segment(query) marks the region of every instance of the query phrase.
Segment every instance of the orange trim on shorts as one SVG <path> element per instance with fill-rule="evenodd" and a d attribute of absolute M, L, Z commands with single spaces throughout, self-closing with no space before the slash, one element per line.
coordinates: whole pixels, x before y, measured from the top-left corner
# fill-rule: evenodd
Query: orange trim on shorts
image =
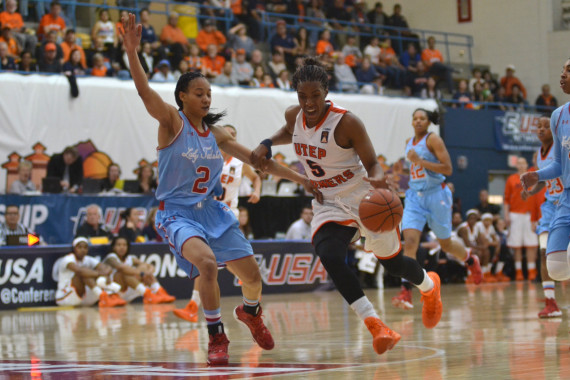
<path fill-rule="evenodd" d="M 356 220 L 353 219 L 342 221 L 328 220 L 324 222 L 316 228 L 314 233 L 312 234 L 311 241 L 313 241 L 314 237 L 320 228 L 324 225 L 328 223 L 336 223 L 342 225 L 347 226 L 353 223 L 357 223 L 358 224 Z"/>

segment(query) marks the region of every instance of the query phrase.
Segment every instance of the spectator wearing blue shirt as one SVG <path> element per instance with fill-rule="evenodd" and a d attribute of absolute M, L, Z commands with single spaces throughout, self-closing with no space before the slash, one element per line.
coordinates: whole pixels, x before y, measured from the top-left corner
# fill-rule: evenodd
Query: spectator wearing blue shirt
<path fill-rule="evenodd" d="M 285 62 L 287 67 L 290 71 L 294 71 L 295 65 L 294 63 L 296 50 L 296 43 L 293 35 L 288 34 L 287 31 L 286 24 L 284 20 L 279 20 L 276 24 L 276 34 L 271 38 L 270 43 L 272 53 L 278 52 L 284 55 Z"/>

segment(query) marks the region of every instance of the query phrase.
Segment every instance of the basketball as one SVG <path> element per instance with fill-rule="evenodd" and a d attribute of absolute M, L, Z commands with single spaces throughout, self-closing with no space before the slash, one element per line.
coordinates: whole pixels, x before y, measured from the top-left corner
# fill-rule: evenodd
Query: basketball
<path fill-rule="evenodd" d="M 403 214 L 403 207 L 401 202 L 395 193 L 387 189 L 372 189 L 361 201 L 359 207 L 359 216 L 364 227 L 374 232 L 386 232 L 395 229 L 401 221 Z"/>

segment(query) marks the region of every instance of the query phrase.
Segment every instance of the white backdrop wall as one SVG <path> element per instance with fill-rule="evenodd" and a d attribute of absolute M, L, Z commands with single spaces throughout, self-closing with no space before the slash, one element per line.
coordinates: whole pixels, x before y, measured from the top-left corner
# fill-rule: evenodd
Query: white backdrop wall
<path fill-rule="evenodd" d="M 122 167 L 123 178 L 134 178 L 133 172 L 141 158 L 151 162 L 156 160 L 157 122 L 148 115 L 132 81 L 121 81 L 110 78 L 83 78 L 78 80 L 80 95 L 77 99 L 70 98 L 68 80 L 62 76 L 22 76 L 14 74 L 0 74 L 0 162 L 7 162 L 9 153 L 16 152 L 24 156 L 32 153 L 32 146 L 39 141 L 47 147 L 46 154 L 51 155 L 62 151 L 66 146 L 90 139 L 99 151 L 105 152 Z M 270 89 L 252 89 L 212 87 L 213 99 L 212 108 L 217 111 L 225 109 L 229 114 L 222 122 L 235 125 L 238 131 L 238 141 L 248 147 L 253 148 L 264 138 L 268 137 L 283 125 L 285 108 L 297 102 L 296 93 Z M 411 116 L 415 108 L 435 109 L 437 105 L 433 100 L 408 99 L 361 95 L 330 94 L 329 99 L 350 110 L 362 119 L 372 140 L 377 154 L 383 153 L 390 163 L 403 156 L 405 140 L 412 135 Z M 168 102 L 174 104 L 174 83 L 157 84 L 153 82 L 152 87 Z M 295 159 L 291 146 L 274 147 L 274 153 L 279 151 L 285 154 L 289 163 Z M 2 169 L 0 177 L 0 189 L 5 189 L 6 170 Z M 439 133 L 438 126 L 431 126 L 433 131 Z"/>

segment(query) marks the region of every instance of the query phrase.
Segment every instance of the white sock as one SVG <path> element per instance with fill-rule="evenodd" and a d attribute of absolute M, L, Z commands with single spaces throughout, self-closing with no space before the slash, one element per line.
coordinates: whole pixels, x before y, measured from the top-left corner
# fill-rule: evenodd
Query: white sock
<path fill-rule="evenodd" d="M 153 283 L 152 283 L 150 287 L 151 291 L 154 293 L 155 293 L 159 290 L 160 286 L 158 282 L 157 281 Z"/>
<path fill-rule="evenodd" d="M 432 280 L 427 274 L 427 273 L 424 268 L 423 270 L 424 274 L 424 278 L 422 282 L 418 285 L 416 285 L 419 289 L 421 292 L 426 293 L 433 289 L 434 288 L 434 284 Z"/>
<path fill-rule="evenodd" d="M 496 273 L 501 273 L 504 267 L 504 262 L 500 261 L 497 264 L 496 269 Z"/>
<path fill-rule="evenodd" d="M 143 296 L 146 291 L 147 288 L 141 283 L 139 283 L 135 289 L 138 295 Z"/>
<path fill-rule="evenodd" d="M 528 270 L 535 270 L 536 268 L 536 263 L 534 262 L 529 262 L 527 265 Z"/>
<path fill-rule="evenodd" d="M 490 268 L 489 267 L 485 265 L 486 266 L 482 266 L 482 273 L 485 274 L 490 272 Z"/>
<path fill-rule="evenodd" d="M 96 286 L 92 288 L 93 294 L 94 292 L 97 297 L 100 297 L 103 292 L 103 290 L 98 286 Z"/>
<path fill-rule="evenodd" d="M 554 281 L 543 281 L 542 284 L 545 297 L 549 299 L 555 299 L 555 292 L 554 288 L 555 284 Z"/>
<path fill-rule="evenodd" d="M 486 268 L 486 270 L 489 274 L 491 271 L 492 267 L 492 263 L 490 263 L 485 266 Z"/>
<path fill-rule="evenodd" d="M 195 301 L 198 307 L 200 306 L 201 302 L 200 295 L 198 290 L 193 290 L 191 300 Z"/>
<path fill-rule="evenodd" d="M 522 262 L 518 261 L 516 262 L 515 263 L 515 269 L 518 270 L 522 270 Z"/>
<path fill-rule="evenodd" d="M 369 317 L 374 317 L 379 318 L 371 302 L 366 298 L 368 297 L 364 296 L 359 299 L 351 304 L 350 306 L 357 314 L 362 320 L 364 320 Z"/>

